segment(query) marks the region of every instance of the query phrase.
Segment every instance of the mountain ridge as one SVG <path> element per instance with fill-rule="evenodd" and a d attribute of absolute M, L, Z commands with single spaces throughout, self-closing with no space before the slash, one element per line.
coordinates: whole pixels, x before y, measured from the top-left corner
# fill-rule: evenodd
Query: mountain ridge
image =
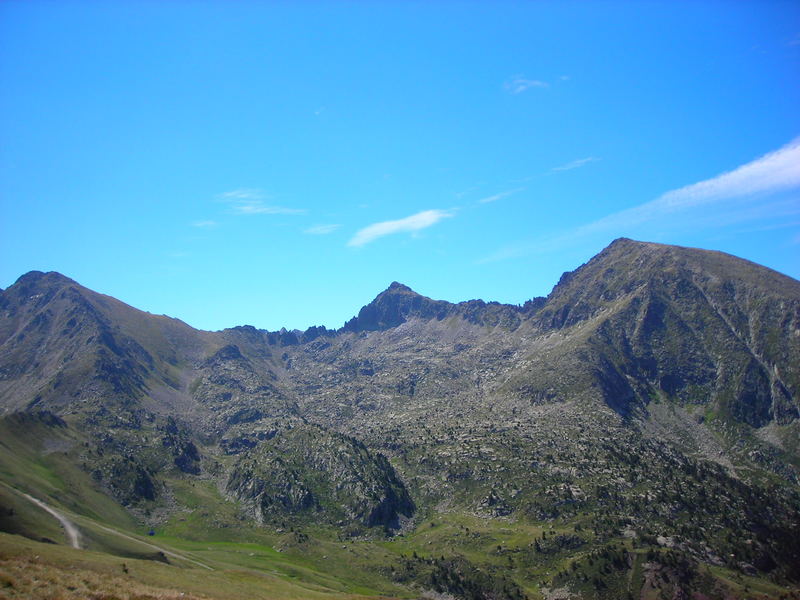
<path fill-rule="evenodd" d="M 647 552 L 664 573 L 677 573 L 675 564 L 659 561 L 667 546 L 686 563 L 662 590 L 685 590 L 704 564 L 765 578 L 777 585 L 792 586 L 800 569 L 800 529 L 800 282 L 724 253 L 619 239 L 575 270 L 564 274 L 548 296 L 517 305 L 471 300 L 455 303 L 428 298 L 394 281 L 338 330 L 268 331 L 244 325 L 213 332 L 196 330 L 176 319 L 148 314 L 51 272 L 26 274 L 0 295 L 0 426 L 29 428 L 39 436 L 55 423 L 64 424 L 44 437 L 62 451 L 57 468 L 89 480 L 92 492 L 111 499 L 143 526 L 184 532 L 191 488 L 207 486 L 204 498 L 217 508 L 218 532 L 291 531 L 301 547 L 309 534 L 367 544 L 384 536 L 432 541 L 427 562 L 407 557 L 379 576 L 465 597 L 464 569 L 483 574 L 468 585 L 538 590 L 537 578 L 568 587 L 581 597 L 596 597 L 578 573 L 589 573 L 620 598 L 624 585 L 611 572 L 642 569 Z M 473 535 L 453 524 L 475 518 L 491 529 L 512 522 L 526 532 L 512 553 L 501 537 L 477 551 Z M 34 495 L 42 486 L 0 452 L 0 471 Z M 622 546 L 629 555 L 599 573 L 585 557 L 620 556 Z M 448 524 L 447 541 L 430 539 L 436 528 L 425 523 Z M 42 452 L 21 441 L 27 457 Z M 557 576 L 567 559 L 576 570 Z M 34 417 L 12 422 L 20 412 Z M 555 527 L 557 537 L 542 538 Z"/>
<path fill-rule="evenodd" d="M 77 318 L 89 319 L 81 325 L 94 335 L 83 335 L 82 344 L 97 344 L 95 364 L 117 392 L 137 393 L 147 387 L 144 380 L 155 378 L 168 387 L 178 385 L 172 372 L 178 363 L 196 361 L 201 355 L 239 340 L 262 360 L 276 361 L 269 347 L 302 346 L 320 338 L 328 339 L 344 335 L 388 331 L 412 320 L 443 322 L 454 317 L 476 326 L 500 327 L 513 332 L 523 325 L 540 333 L 582 326 L 598 326 L 599 343 L 637 349 L 639 359 L 618 369 L 606 361 L 596 366 L 604 386 L 614 398 L 645 394 L 626 385 L 625 378 L 647 379 L 669 394 L 686 394 L 687 385 L 707 385 L 718 375 L 712 355 L 724 344 L 737 351 L 744 374 L 755 382 L 759 398 L 755 409 L 746 415 L 740 398 L 732 400 L 733 408 L 753 424 L 762 425 L 774 415 L 785 421 L 795 419 L 799 410 L 796 402 L 800 381 L 790 368 L 785 376 L 777 365 L 800 361 L 800 352 L 791 344 L 776 354 L 776 348 L 747 338 L 771 339 L 780 334 L 791 339 L 800 331 L 800 318 L 797 313 L 798 283 L 785 276 L 722 253 L 640 242 L 621 237 L 584 265 L 564 274 L 546 298 L 535 298 L 520 306 L 473 300 L 457 303 L 430 299 L 395 281 L 337 331 L 315 326 L 303 332 L 281 330 L 276 333 L 243 326 L 212 332 L 197 331 L 177 319 L 146 313 L 85 288 L 65 276 L 55 273 L 30 272 L 0 295 L 5 306 L 15 301 L 19 309 L 8 312 L 0 331 L 0 344 L 4 345 L 14 334 L 23 345 L 26 336 L 33 336 L 35 345 L 56 326 L 48 321 L 64 306 L 69 306 L 69 316 L 58 323 L 68 340 L 75 336 L 73 329 Z M 783 331 L 757 335 L 752 330 L 760 321 L 749 322 L 740 304 L 748 301 L 743 291 L 737 301 L 736 281 L 744 273 L 761 286 L 761 295 L 788 289 L 795 306 L 785 311 Z M 658 358 L 647 345 L 635 341 L 657 330 L 666 336 L 670 328 L 682 331 L 679 344 L 695 338 L 694 350 Z M 675 297 L 685 297 L 692 306 L 704 305 L 703 317 L 666 308 Z M 725 344 L 698 341 L 710 327 Z M 628 323 L 606 322 L 617 311 L 623 311 Z M 36 315 L 25 322 L 25 309 Z M 677 366 L 671 370 L 663 366 L 672 361 Z M 639 323 L 634 331 L 626 324 Z M 714 282 L 724 279 L 722 287 Z"/>
<path fill-rule="evenodd" d="M 488 305 L 526 312 L 530 310 L 530 305 L 538 305 L 552 297 L 557 291 L 574 277 L 576 273 L 594 261 L 600 260 L 618 248 L 645 248 L 682 253 L 692 253 L 695 259 L 703 255 L 720 257 L 725 260 L 734 259 L 741 265 L 748 265 L 759 271 L 767 271 L 789 285 L 795 284 L 797 280 L 785 274 L 745 259 L 720 251 L 633 240 L 629 238 L 621 237 L 616 239 L 588 262 L 571 271 L 564 272 L 547 296 L 530 298 L 521 304 L 510 304 L 491 300 L 475 299 L 453 302 L 446 300 L 435 300 L 416 291 L 401 282 L 393 281 L 370 302 L 362 307 L 359 312 L 377 304 L 384 298 L 389 297 L 406 296 L 414 299 L 426 306 L 443 306 L 446 310 L 461 307 L 483 306 Z M 142 311 L 111 296 L 92 291 L 65 275 L 56 271 L 47 272 L 32 270 L 22 275 L 11 285 L 0 292 L 6 292 L 19 284 L 27 284 L 40 281 L 47 278 L 53 279 L 64 285 L 75 285 L 98 296 L 110 299 L 148 315 L 168 318 L 186 324 L 178 317 Z M 328 332 L 353 331 L 359 316 L 358 313 L 338 328 L 329 329 L 324 325 L 311 326 L 305 330 L 283 328 L 272 331 L 267 329 L 253 328 L 263 332 L 278 335 L 282 332 L 298 335 L 316 330 Z M 191 329 L 212 333 L 244 327 L 254 327 L 250 325 L 242 324 L 216 330 Z"/>

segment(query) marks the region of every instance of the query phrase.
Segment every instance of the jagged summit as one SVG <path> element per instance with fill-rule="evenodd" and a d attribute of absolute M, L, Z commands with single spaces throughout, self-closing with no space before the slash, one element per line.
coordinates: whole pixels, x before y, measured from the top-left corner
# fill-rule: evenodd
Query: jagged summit
<path fill-rule="evenodd" d="M 409 287 L 394 281 L 387 289 L 379 294 L 374 300 L 359 311 L 358 315 L 346 323 L 342 330 L 355 332 L 380 330 L 395 327 L 405 322 L 410 318 L 417 317 L 425 319 L 435 318 L 442 319 L 452 311 L 454 305 L 445 301 L 432 300 L 415 292 Z"/>
<path fill-rule="evenodd" d="M 378 294 L 370 304 L 381 303 L 379 302 L 395 301 L 388 299 L 396 298 L 394 299 L 404 298 L 413 298 L 417 297 L 432 300 L 415 291 L 407 285 L 394 281 L 383 291 Z"/>
<path fill-rule="evenodd" d="M 415 293 L 411 288 L 401 283 L 394 281 L 389 286 L 385 292 L 395 291 L 396 292 L 408 292 Z"/>

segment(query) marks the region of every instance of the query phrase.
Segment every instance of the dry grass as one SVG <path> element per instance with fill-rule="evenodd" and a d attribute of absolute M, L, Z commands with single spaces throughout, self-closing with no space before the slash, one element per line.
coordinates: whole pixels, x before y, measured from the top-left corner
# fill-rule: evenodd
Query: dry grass
<path fill-rule="evenodd" d="M 185 593 L 177 590 L 161 589 L 144 585 L 126 576 L 125 571 L 127 567 L 121 562 L 119 576 L 74 568 L 65 568 L 42 562 L 39 558 L 13 557 L 2 557 L 0 561 L 0 600 L 25 599 L 48 600 L 208 600 L 204 597 Z"/>
<path fill-rule="evenodd" d="M 0 600 L 20 599 L 55 600 L 238 600 L 373 600 L 381 598 L 373 594 L 368 596 L 338 591 L 316 582 L 315 573 L 288 563 L 282 563 L 288 572 L 283 576 L 272 571 L 266 572 L 256 561 L 242 567 L 229 562 L 231 556 L 241 558 L 241 552 L 218 553 L 222 563 L 214 563 L 215 571 L 157 561 L 124 557 L 88 550 L 76 550 L 66 546 L 33 541 L 20 536 L 0 533 Z"/>

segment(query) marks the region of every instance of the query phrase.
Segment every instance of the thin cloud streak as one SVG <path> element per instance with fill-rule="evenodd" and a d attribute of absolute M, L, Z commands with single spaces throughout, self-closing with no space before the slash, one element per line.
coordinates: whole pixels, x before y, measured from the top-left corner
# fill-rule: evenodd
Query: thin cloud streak
<path fill-rule="evenodd" d="M 202 221 L 196 221 L 191 224 L 193 227 L 200 228 L 211 228 L 216 227 L 218 223 L 212 220 L 204 220 Z"/>
<path fill-rule="evenodd" d="M 525 188 L 517 188 L 512 190 L 511 190 L 480 199 L 478 202 L 482 204 L 495 202 L 502 199 L 510 196 L 517 193 L 525 190 Z"/>
<path fill-rule="evenodd" d="M 217 197 L 224 201 L 246 201 L 261 200 L 266 196 L 262 190 L 249 188 L 242 188 L 219 194 Z"/>
<path fill-rule="evenodd" d="M 525 77 L 517 76 L 504 83 L 504 89 L 509 93 L 516 95 L 526 91 L 532 88 L 549 88 L 550 84 L 544 81 L 524 78 Z"/>
<path fill-rule="evenodd" d="M 676 208 L 701 204 L 730 198 L 763 193 L 772 193 L 800 186 L 800 136 L 783 147 L 735 169 L 708 180 L 668 192 L 653 202 L 665 207 Z"/>
<path fill-rule="evenodd" d="M 239 215 L 245 215 L 266 214 L 275 215 L 279 214 L 288 215 L 299 215 L 309 212 L 305 209 L 297 209 L 279 206 L 265 205 L 261 203 L 250 203 L 246 204 L 240 204 L 232 207 L 232 213 Z"/>
<path fill-rule="evenodd" d="M 559 235 L 547 236 L 538 240 L 509 245 L 477 262 L 481 264 L 549 251 L 554 251 L 594 234 L 621 233 L 629 236 L 631 228 L 653 223 L 671 224 L 686 230 L 703 221 L 707 227 L 722 227 L 737 223 L 794 216 L 797 212 L 795 199 L 771 200 L 776 194 L 800 187 L 800 138 L 795 138 L 785 146 L 732 170 L 706 180 L 664 193 L 654 200 L 607 216 Z M 714 207 L 715 214 L 697 213 L 697 209 Z M 695 210 L 690 221 L 684 213 Z M 670 222 L 669 217 L 678 217 L 680 222 Z M 722 213 L 720 205 L 724 206 L 726 212 Z"/>
<path fill-rule="evenodd" d="M 313 235 L 324 235 L 329 234 L 340 228 L 341 224 L 326 224 L 320 225 L 313 226 L 304 230 L 303 233 Z"/>
<path fill-rule="evenodd" d="M 305 209 L 299 209 L 265 204 L 264 200 L 270 197 L 260 189 L 242 188 L 223 193 L 216 196 L 219 200 L 230 204 L 232 213 L 238 215 L 255 215 L 260 214 L 279 215 L 301 215 L 309 212 Z"/>
<path fill-rule="evenodd" d="M 360 247 L 387 235 L 406 232 L 415 232 L 429 227 L 446 218 L 453 217 L 452 212 L 434 209 L 420 212 L 402 219 L 375 223 L 360 230 L 350 239 L 347 245 L 353 247 Z"/>
<path fill-rule="evenodd" d="M 621 225 L 629 226 L 639 224 L 677 212 L 696 207 L 747 197 L 776 193 L 800 186 L 800 138 L 796 138 L 783 147 L 735 169 L 706 180 L 667 192 L 653 201 L 610 215 L 590 224 L 581 227 L 577 231 L 594 231 L 612 228 Z"/>
<path fill-rule="evenodd" d="M 551 171 L 558 172 L 563 171 L 567 171 L 582 167 L 583 166 L 592 162 L 599 161 L 600 159 L 596 157 L 585 157 L 587 158 L 578 159 L 564 165 L 552 168 Z"/>

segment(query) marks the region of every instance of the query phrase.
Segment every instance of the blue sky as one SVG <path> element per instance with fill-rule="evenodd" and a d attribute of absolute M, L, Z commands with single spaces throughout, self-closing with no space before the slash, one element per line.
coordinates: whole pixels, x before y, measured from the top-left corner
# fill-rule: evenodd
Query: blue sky
<path fill-rule="evenodd" d="M 173 316 L 205 330 L 245 324 L 267 329 L 339 326 L 395 279 L 430 297 L 455 301 L 479 298 L 516 304 L 549 292 L 563 271 L 574 269 L 618 237 L 724 250 L 800 278 L 800 3 L 767 1 L 689 2 L 54 2 L 0 2 L 0 287 L 6 288 L 27 270 L 55 270 L 146 311 Z"/>

